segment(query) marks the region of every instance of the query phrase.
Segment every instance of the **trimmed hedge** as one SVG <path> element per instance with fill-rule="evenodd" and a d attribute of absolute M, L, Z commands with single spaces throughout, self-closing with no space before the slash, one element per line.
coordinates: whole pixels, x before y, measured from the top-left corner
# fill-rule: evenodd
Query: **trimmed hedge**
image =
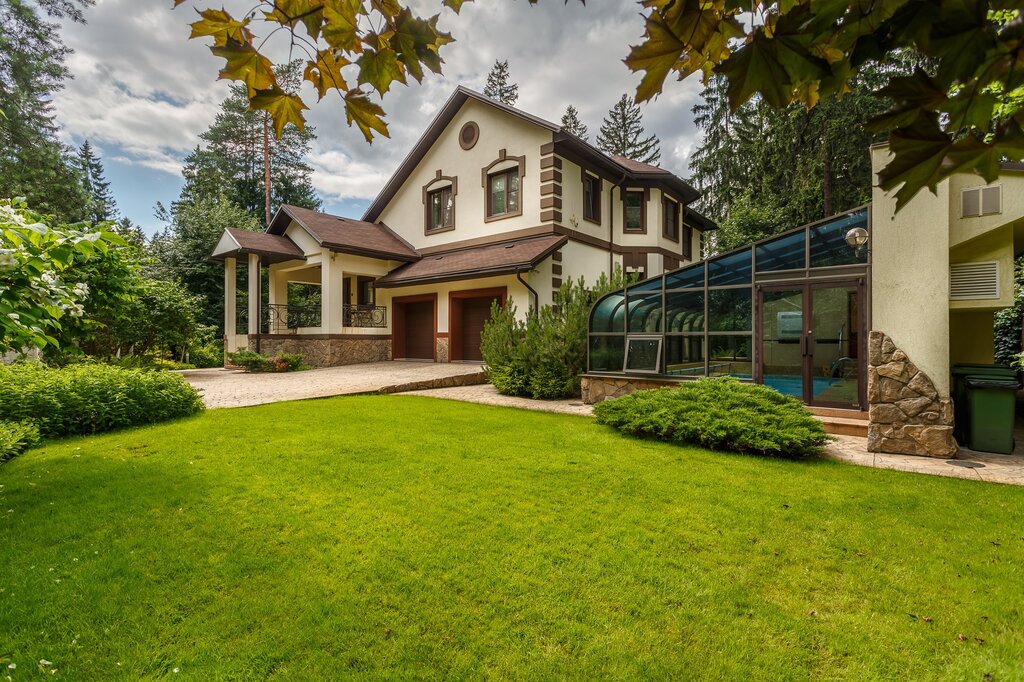
<path fill-rule="evenodd" d="M 271 357 L 246 349 L 228 353 L 229 362 L 242 368 L 247 372 L 253 373 L 284 372 L 298 371 L 310 369 L 309 365 L 305 363 L 302 354 L 280 353 L 276 356 Z"/>
<path fill-rule="evenodd" d="M 173 373 L 126 369 L 100 364 L 77 364 L 55 369 L 35 362 L 0 367 L 0 414 L 10 421 L 28 421 L 35 425 L 44 438 L 96 433 L 136 425 L 158 422 L 199 413 L 205 409 L 199 394 L 182 376 Z"/>
<path fill-rule="evenodd" d="M 40 440 L 39 428 L 29 422 L 0 421 L 0 463 L 5 462 L 19 455 L 27 449 L 37 444 Z"/>
<path fill-rule="evenodd" d="M 641 391 L 599 403 L 594 410 L 598 423 L 609 425 L 629 435 L 709 448 L 778 457 L 801 458 L 819 455 L 831 437 L 826 434 L 820 421 L 813 417 L 800 401 L 761 385 L 741 383 L 736 378 L 726 377 L 699 380 L 683 383 L 679 387 Z"/>

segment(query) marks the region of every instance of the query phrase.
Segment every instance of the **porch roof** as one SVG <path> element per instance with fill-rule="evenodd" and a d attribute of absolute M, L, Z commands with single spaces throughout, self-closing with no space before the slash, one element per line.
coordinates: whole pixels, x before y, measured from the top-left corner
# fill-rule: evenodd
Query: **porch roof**
<path fill-rule="evenodd" d="M 333 251 L 376 258 L 404 261 L 416 261 L 421 256 L 412 246 L 384 224 L 352 219 L 289 205 L 282 205 L 267 230 L 270 234 L 282 235 L 292 220 L 306 230 L 320 245 Z"/>
<path fill-rule="evenodd" d="M 283 236 L 228 227 L 210 258 L 218 260 L 250 253 L 259 255 L 264 262 L 277 262 L 296 259 L 304 259 L 304 253 L 292 240 Z"/>
<path fill-rule="evenodd" d="M 389 288 L 509 274 L 531 268 L 542 261 L 568 241 L 568 237 L 561 235 L 544 235 L 425 256 L 422 260 L 402 266 L 376 281 L 375 286 L 381 288 Z"/>

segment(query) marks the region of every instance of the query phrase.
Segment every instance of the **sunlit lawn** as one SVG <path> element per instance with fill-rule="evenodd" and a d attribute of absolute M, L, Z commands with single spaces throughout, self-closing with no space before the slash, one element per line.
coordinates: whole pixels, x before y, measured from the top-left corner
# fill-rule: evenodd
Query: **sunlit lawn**
<path fill-rule="evenodd" d="M 587 419 L 404 396 L 340 398 L 211 412 L 183 422 L 47 445 L 0 467 L 0 651 L 13 679 L 210 679 L 463 678 L 772 678 L 1019 679 L 1024 677 L 1024 488 L 861 468 L 829 462 L 771 461 L 627 439 Z"/>

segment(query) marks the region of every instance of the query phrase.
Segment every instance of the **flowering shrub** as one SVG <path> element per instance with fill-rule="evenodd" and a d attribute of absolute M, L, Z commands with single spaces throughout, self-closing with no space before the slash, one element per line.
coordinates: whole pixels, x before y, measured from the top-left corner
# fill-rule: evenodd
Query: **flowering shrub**
<path fill-rule="evenodd" d="M 87 260 L 98 253 L 105 253 L 111 244 L 124 242 L 121 238 L 103 228 L 87 230 L 85 224 L 59 229 L 47 226 L 44 216 L 28 209 L 23 201 L 2 199 L 0 203 L 0 353 L 58 344 L 53 334 L 61 329 L 60 319 L 65 316 L 80 317 L 84 311 L 83 302 L 89 292 L 86 284 L 65 281 L 62 276 L 75 262 Z"/>

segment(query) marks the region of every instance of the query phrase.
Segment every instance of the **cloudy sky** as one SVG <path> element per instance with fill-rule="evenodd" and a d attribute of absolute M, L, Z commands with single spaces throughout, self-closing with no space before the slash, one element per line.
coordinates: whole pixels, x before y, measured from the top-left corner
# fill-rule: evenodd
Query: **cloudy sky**
<path fill-rule="evenodd" d="M 444 76 L 433 76 L 407 87 L 396 84 L 383 101 L 392 137 L 367 145 L 359 132 L 346 126 L 339 96 L 333 94 L 316 104 L 314 92 L 303 93 L 311 109 L 306 116 L 319 135 L 309 159 L 315 170 L 313 180 L 328 212 L 358 217 L 455 87 L 462 84 L 481 91 L 494 59 L 509 59 L 512 78 L 520 85 L 519 108 L 557 123 L 568 104 L 576 105 L 594 137 L 605 113 L 624 92 L 632 92 L 638 80 L 621 62 L 630 44 L 639 42 L 643 26 L 638 4 L 627 0 L 588 0 L 586 7 L 576 1 L 544 0 L 534 7 L 525 0 L 479 0 L 464 5 L 460 16 L 444 9 L 440 26 L 453 34 L 457 41 L 443 49 Z M 87 25 L 64 25 L 62 35 L 74 54 L 68 59 L 73 78 L 56 98 L 57 114 L 68 142 L 77 144 L 87 137 L 100 151 L 120 210 L 151 233 L 161 225 L 152 216 L 154 203 L 174 201 L 181 187 L 181 162 L 213 119 L 229 85 L 215 79 L 222 60 L 212 56 L 203 40 L 188 41 L 189 23 L 194 20 L 194 7 L 221 7 L 215 0 L 194 0 L 172 11 L 170 0 L 99 0 L 87 13 Z M 700 93 L 700 82 L 691 78 L 684 82 L 670 81 L 659 99 L 643 108 L 645 128 L 661 137 L 663 166 L 685 175 L 687 160 L 700 137 L 692 123 L 691 108 Z M 413 1 L 423 15 L 438 11 L 440 0 Z M 285 45 L 278 45 L 272 57 L 283 58 Z M 231 11 L 236 0 L 228 0 L 222 3 Z"/>

